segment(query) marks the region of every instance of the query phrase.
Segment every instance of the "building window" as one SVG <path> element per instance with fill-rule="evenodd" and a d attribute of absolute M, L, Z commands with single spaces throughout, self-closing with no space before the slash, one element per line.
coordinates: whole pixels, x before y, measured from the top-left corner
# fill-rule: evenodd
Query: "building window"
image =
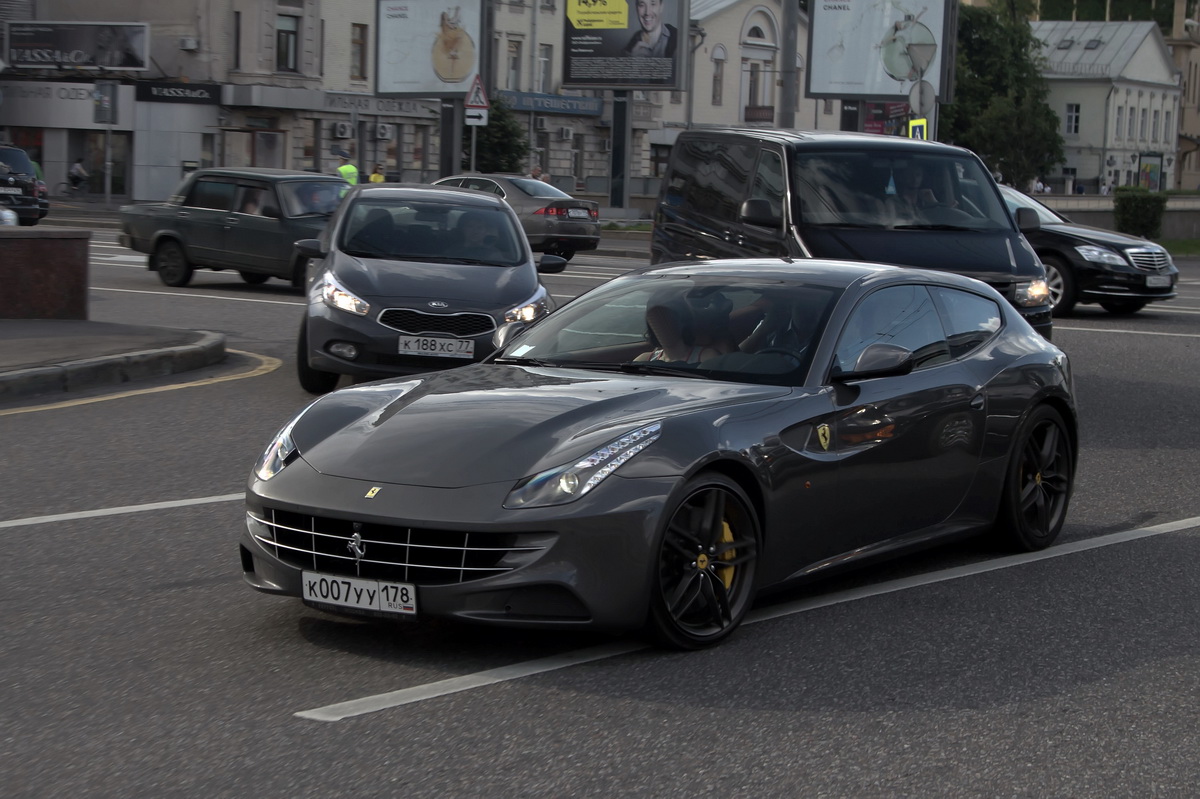
<path fill-rule="evenodd" d="M 723 46 L 717 45 L 712 55 L 713 63 L 712 96 L 711 104 L 714 106 L 721 106 L 723 101 L 724 66 L 726 58 L 726 52 Z"/>
<path fill-rule="evenodd" d="M 318 75 L 324 76 L 324 60 L 325 48 L 326 22 L 323 18 L 320 23 L 320 38 L 318 44 L 317 63 L 318 71 Z"/>
<path fill-rule="evenodd" d="M 1079 131 L 1080 113 L 1080 104 L 1067 103 L 1066 108 L 1065 135 L 1078 135 Z"/>
<path fill-rule="evenodd" d="M 1116 107 L 1115 139 L 1121 139 L 1123 134 L 1124 112 L 1124 107 Z"/>
<path fill-rule="evenodd" d="M 1169 144 L 1173 144 L 1174 142 L 1172 123 L 1172 111 L 1165 111 L 1164 116 L 1163 141 Z"/>
<path fill-rule="evenodd" d="M 1127 130 L 1127 138 L 1133 141 L 1135 134 L 1135 116 L 1133 108 L 1129 108 Z"/>
<path fill-rule="evenodd" d="M 747 105 L 754 106 L 759 106 L 759 97 L 761 90 L 761 64 L 752 61 L 749 65 L 748 92 L 748 100 Z"/>
<path fill-rule="evenodd" d="M 1152 114 L 1152 132 L 1151 141 L 1158 142 L 1160 137 L 1160 129 L 1159 125 L 1160 121 L 1160 113 L 1158 110 L 1154 110 Z"/>
<path fill-rule="evenodd" d="M 241 12 L 235 10 L 233 25 L 233 40 L 232 44 L 233 54 L 233 61 L 232 68 L 236 70 L 241 70 Z"/>
<path fill-rule="evenodd" d="M 546 93 L 551 93 L 553 84 L 552 79 L 553 45 L 539 44 L 538 59 L 538 64 L 539 68 L 538 81 L 539 85 L 535 87 L 535 91 Z"/>
<path fill-rule="evenodd" d="M 508 53 L 507 60 L 506 81 L 505 88 L 512 91 L 520 91 L 521 42 L 517 41 L 509 41 L 507 52 Z"/>
<path fill-rule="evenodd" d="M 1140 112 L 1139 137 L 1142 141 L 1146 139 L 1147 131 L 1147 109 L 1141 109 Z"/>
<path fill-rule="evenodd" d="M 300 18 L 288 15 L 278 15 L 276 19 L 276 71 L 298 72 L 298 35 Z"/>
<path fill-rule="evenodd" d="M 364 24 L 352 24 L 351 29 L 350 78 L 356 80 L 365 80 L 367 76 L 368 36 L 368 26 Z"/>

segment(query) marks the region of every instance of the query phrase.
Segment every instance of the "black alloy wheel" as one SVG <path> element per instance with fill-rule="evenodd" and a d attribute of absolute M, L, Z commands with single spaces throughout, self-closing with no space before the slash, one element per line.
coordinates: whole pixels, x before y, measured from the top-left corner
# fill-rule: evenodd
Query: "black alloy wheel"
<path fill-rule="evenodd" d="M 1003 490 L 999 531 L 1007 537 L 1008 541 L 1022 551 L 1035 551 L 1049 546 L 1057 537 L 1065 521 L 1074 481 L 1073 449 L 1070 435 L 1060 413 L 1048 405 L 1041 405 L 1034 409 L 1019 427 Z"/>
<path fill-rule="evenodd" d="M 1099 303 L 1103 309 L 1111 314 L 1118 315 L 1127 315 L 1135 313 L 1144 308 L 1148 303 L 1147 301 L 1137 300 L 1108 300 Z"/>
<path fill-rule="evenodd" d="M 664 516 L 667 521 L 660 538 L 649 619 L 649 632 L 657 642 L 673 648 L 691 650 L 713 645 L 730 635 L 743 619 L 753 600 L 760 535 L 757 518 L 744 491 L 734 481 L 720 474 L 706 472 L 687 482 L 679 500 Z"/>
<path fill-rule="evenodd" d="M 162 283 L 171 287 L 183 287 L 188 285 L 192 277 L 194 271 L 188 261 L 181 245 L 173 240 L 168 240 L 159 244 L 154 253 L 155 268 Z"/>
<path fill-rule="evenodd" d="M 244 282 L 250 285 L 259 285 L 264 283 L 271 277 L 268 275 L 259 273 L 244 271 L 239 271 L 239 274 Z"/>
<path fill-rule="evenodd" d="M 1041 259 L 1045 268 L 1053 315 L 1057 317 L 1067 316 L 1071 313 L 1078 301 L 1076 282 L 1070 267 L 1060 258 L 1052 256 L 1046 256 Z"/>
<path fill-rule="evenodd" d="M 303 389 L 310 393 L 319 395 L 328 393 L 335 389 L 340 379 L 340 374 L 316 370 L 310 366 L 308 358 L 308 349 L 307 324 L 306 320 L 301 323 L 296 356 L 298 381 Z"/>

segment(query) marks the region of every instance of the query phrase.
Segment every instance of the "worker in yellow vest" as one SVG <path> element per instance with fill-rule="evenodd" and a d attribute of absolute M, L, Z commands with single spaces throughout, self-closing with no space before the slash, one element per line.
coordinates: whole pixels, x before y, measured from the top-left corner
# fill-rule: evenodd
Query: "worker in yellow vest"
<path fill-rule="evenodd" d="M 343 149 L 337 152 L 340 162 L 336 172 L 351 185 L 357 185 L 359 182 L 359 172 L 357 167 L 351 163 L 351 157 L 349 152 Z"/>

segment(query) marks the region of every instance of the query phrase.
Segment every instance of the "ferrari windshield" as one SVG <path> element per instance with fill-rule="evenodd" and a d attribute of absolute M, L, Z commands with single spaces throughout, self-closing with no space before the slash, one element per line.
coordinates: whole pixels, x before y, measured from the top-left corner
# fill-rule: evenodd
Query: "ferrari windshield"
<path fill-rule="evenodd" d="M 801 226 L 840 226 L 925 229 L 1012 230 L 1012 223 L 990 179 L 978 160 L 966 154 L 915 154 L 911 151 L 867 151 L 859 150 L 813 152 L 799 150 L 793 153 L 794 204 L 792 213 Z"/>
<path fill-rule="evenodd" d="M 730 381 L 795 385 L 805 376 L 814 350 L 841 290 L 787 281 L 695 275 L 620 278 L 566 305 L 522 335 L 497 355 L 497 362 L 535 362 L 542 365 L 569 366 L 599 370 L 696 376 Z"/>

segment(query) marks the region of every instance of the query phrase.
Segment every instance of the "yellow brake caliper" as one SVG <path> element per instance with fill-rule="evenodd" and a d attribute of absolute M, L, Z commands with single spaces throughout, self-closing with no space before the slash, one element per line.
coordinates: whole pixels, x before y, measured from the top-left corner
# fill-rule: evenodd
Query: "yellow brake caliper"
<path fill-rule="evenodd" d="M 731 587 L 734 576 L 735 567 L 731 565 L 722 568 L 722 579 L 727 590 Z M 722 534 L 720 539 L 721 543 L 732 543 L 734 540 L 733 534 L 727 521 L 723 521 L 723 527 Z M 736 549 L 731 549 L 720 556 L 720 560 L 725 561 L 732 561 L 736 556 Z"/>

